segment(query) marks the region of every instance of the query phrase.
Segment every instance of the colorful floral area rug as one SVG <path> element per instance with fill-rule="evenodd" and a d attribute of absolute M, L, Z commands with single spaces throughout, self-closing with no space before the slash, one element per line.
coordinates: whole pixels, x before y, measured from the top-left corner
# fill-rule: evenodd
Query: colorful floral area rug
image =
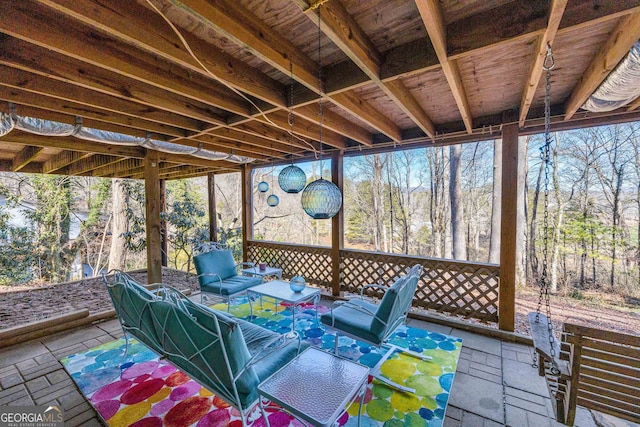
<path fill-rule="evenodd" d="M 61 361 L 84 395 L 109 426 L 168 427 L 195 426 L 242 427 L 240 413 L 141 344 L 132 339 L 124 360 L 125 340 L 120 339 L 65 358 Z M 442 425 L 462 343 L 461 339 L 416 328 L 400 326 L 389 341 L 395 345 L 431 356 L 432 361 L 422 361 L 402 353 L 396 353 L 382 365 L 381 372 L 395 382 L 416 389 L 415 394 L 397 392 L 377 380 L 369 380 L 361 421 L 362 427 L 422 427 Z M 259 302 L 253 302 L 253 317 L 248 302 L 241 300 L 231 307 L 231 314 L 277 332 L 290 332 L 292 321 L 291 307 L 281 303 L 276 314 L 274 305 L 265 299 L 261 308 Z M 308 305 L 296 309 L 296 330 L 305 341 L 329 352 L 333 352 L 335 333 L 316 323 L 315 307 Z M 373 368 L 380 359 L 383 351 L 369 345 L 341 336 L 339 343 L 340 355 Z M 302 427 L 304 424 L 281 411 L 268 411 L 270 427 Z M 357 427 L 359 404 L 358 399 L 337 422 L 338 426 Z M 249 417 L 251 427 L 267 427 L 257 405 Z M 226 312 L 226 304 L 214 307 Z M 329 311 L 324 307 L 319 307 L 319 314 Z"/>

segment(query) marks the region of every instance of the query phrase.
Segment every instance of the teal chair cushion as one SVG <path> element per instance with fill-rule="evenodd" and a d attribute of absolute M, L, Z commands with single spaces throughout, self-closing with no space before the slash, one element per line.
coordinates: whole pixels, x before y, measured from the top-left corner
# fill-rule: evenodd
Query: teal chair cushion
<path fill-rule="evenodd" d="M 262 279 L 260 277 L 242 276 L 237 276 L 229 278 L 222 281 L 222 285 L 217 279 L 206 284 L 201 284 L 200 288 L 201 292 L 212 293 L 225 296 L 230 296 L 262 283 Z"/>
<path fill-rule="evenodd" d="M 158 336 L 155 332 L 154 323 L 150 306 L 150 301 L 154 300 L 154 295 L 141 285 L 129 279 L 127 282 L 119 281 L 107 287 L 118 316 L 126 330 L 131 333 L 155 351 L 159 351 L 159 345 Z"/>
<path fill-rule="evenodd" d="M 194 262 L 200 285 L 202 286 L 232 277 L 237 276 L 236 265 L 231 250 L 213 250 L 198 255 L 194 257 Z M 206 275 L 211 273 L 219 275 L 220 278 L 214 275 Z"/>
<path fill-rule="evenodd" d="M 381 344 L 382 335 L 373 332 L 371 327 L 372 321 L 372 317 L 368 314 L 346 305 L 341 305 L 333 309 L 333 319 L 335 322 L 332 326 L 332 312 L 325 313 L 321 317 L 321 322 L 329 327 L 333 327 L 350 335 L 356 336 L 377 345 Z M 350 303 L 375 313 L 379 306 L 366 301 L 353 299 Z"/>
<path fill-rule="evenodd" d="M 396 281 L 392 286 L 387 289 L 379 305 L 377 306 L 376 315 L 380 320 L 373 318 L 371 325 L 371 333 L 382 336 L 385 332 L 387 327 L 383 322 L 389 322 L 391 312 L 398 297 L 399 291 L 404 285 L 408 277 L 409 276 L 404 276 L 396 280 Z"/>

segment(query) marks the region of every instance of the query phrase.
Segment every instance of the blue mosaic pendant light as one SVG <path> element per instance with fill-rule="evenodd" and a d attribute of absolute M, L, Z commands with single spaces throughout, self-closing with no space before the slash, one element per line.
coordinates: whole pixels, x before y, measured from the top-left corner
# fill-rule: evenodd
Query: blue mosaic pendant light
<path fill-rule="evenodd" d="M 268 206 L 272 207 L 276 207 L 279 203 L 279 199 L 277 195 L 273 194 L 272 194 L 267 197 L 267 202 Z"/>
<path fill-rule="evenodd" d="M 342 205 L 342 194 L 339 188 L 333 183 L 322 178 L 322 120 L 323 116 L 322 105 L 322 90 L 318 102 L 320 119 L 319 123 L 320 161 L 321 159 L 320 173 L 320 178 L 312 182 L 304 189 L 301 199 L 302 208 L 308 215 L 315 219 L 329 219 L 336 215 L 339 211 Z M 320 13 L 318 13 L 318 63 L 321 63 L 321 51 L 320 36 L 321 32 L 320 25 Z M 319 87 L 322 88 L 322 77 L 320 73 L 319 78 Z"/>
<path fill-rule="evenodd" d="M 260 193 L 264 193 L 268 191 L 269 187 L 269 185 L 266 181 L 262 181 L 258 184 L 257 188 Z"/>
<path fill-rule="evenodd" d="M 303 209 L 308 215 L 315 219 L 329 219 L 336 215 L 339 211 L 342 205 L 342 194 L 337 186 L 333 183 L 324 179 L 322 177 L 310 183 L 304 190 L 302 194 L 301 201 Z"/>
<path fill-rule="evenodd" d="M 278 177 L 278 182 L 281 189 L 287 193 L 298 193 L 303 190 L 306 184 L 307 178 L 305 172 L 300 168 L 292 164 L 284 168 L 280 173 Z"/>

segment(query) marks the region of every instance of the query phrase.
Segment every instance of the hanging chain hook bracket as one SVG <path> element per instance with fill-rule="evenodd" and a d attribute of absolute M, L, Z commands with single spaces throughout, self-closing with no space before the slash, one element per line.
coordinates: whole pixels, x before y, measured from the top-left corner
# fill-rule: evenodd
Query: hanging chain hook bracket
<path fill-rule="evenodd" d="M 555 61 L 551 47 L 549 43 L 547 43 L 546 51 L 546 55 L 543 64 L 543 68 L 545 71 L 549 71 L 553 69 L 555 66 Z"/>

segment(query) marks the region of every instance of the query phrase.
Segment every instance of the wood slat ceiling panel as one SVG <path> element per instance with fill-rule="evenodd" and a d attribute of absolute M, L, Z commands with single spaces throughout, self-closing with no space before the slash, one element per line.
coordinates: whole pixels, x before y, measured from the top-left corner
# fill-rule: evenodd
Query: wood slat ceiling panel
<path fill-rule="evenodd" d="M 534 47 L 534 40 L 530 39 L 487 49 L 459 60 L 458 64 L 471 112 L 474 117 L 483 116 L 500 113 L 505 110 L 519 107 L 533 59 Z"/>
<path fill-rule="evenodd" d="M 19 152 L 24 148 L 25 145 L 8 142 L 0 142 L 0 159 L 5 160 L 11 160 Z"/>
<path fill-rule="evenodd" d="M 369 132 L 375 134 L 379 132 L 371 126 L 366 123 L 356 116 L 336 105 L 330 102 L 324 101 L 323 104 L 323 108 L 328 109 L 333 112 L 340 115 L 348 120 L 357 124 L 365 129 Z M 317 108 L 317 104 L 315 104 L 314 107 Z"/>
<path fill-rule="evenodd" d="M 383 52 L 392 48 L 426 36 L 425 29 L 415 4 L 413 1 L 391 1 L 379 2 L 356 0 L 341 0 L 345 7 L 379 51 Z M 388 30 L 393 27 L 393 31 Z"/>
<path fill-rule="evenodd" d="M 37 156 L 31 161 L 33 162 L 43 162 L 63 151 L 63 150 L 52 148 L 44 148 L 43 150 L 39 152 Z"/>
<path fill-rule="evenodd" d="M 373 108 L 379 111 L 394 122 L 401 129 L 407 129 L 415 126 L 414 122 L 401 110 L 398 108 L 396 103 L 392 100 L 375 84 L 370 84 L 354 90 L 354 91 L 359 97 Z"/>
<path fill-rule="evenodd" d="M 206 27 L 194 17 L 186 13 L 174 5 L 168 0 L 153 0 L 153 3 L 177 26 L 179 30 L 188 32 L 212 45 L 212 48 L 218 48 L 225 52 L 255 68 L 279 80 L 283 80 L 284 76 L 268 64 L 257 57 L 247 50 L 239 46 L 227 38 Z M 149 7 L 146 0 L 136 0 L 142 5 Z"/>
<path fill-rule="evenodd" d="M 445 76 L 441 69 L 435 69 L 401 80 L 412 93 L 434 123 L 447 123 L 461 120 L 460 112 L 456 106 L 454 98 L 449 87 Z"/>
<path fill-rule="evenodd" d="M 484 12 L 513 1 L 511 0 L 484 0 L 480 1 L 474 0 L 453 0 L 451 1 L 441 1 L 440 4 L 441 5 L 443 18 L 446 24 L 447 24 Z"/>
<path fill-rule="evenodd" d="M 317 62 L 317 21 L 309 19 L 295 3 L 290 0 L 243 0 L 239 2 L 297 47 L 308 56 Z M 323 34 L 321 35 L 322 62 L 323 66 L 346 60 L 347 56 Z"/>
<path fill-rule="evenodd" d="M 557 104 L 567 100 L 573 88 L 577 83 L 598 51 L 607 41 L 611 32 L 618 23 L 619 19 L 610 20 L 585 28 L 577 28 L 573 30 L 559 32 L 555 40 L 553 49 L 556 65 L 552 73 L 551 88 L 551 104 Z M 544 103 L 544 95 L 545 87 L 544 83 L 545 75 L 543 74 L 532 103 L 532 107 L 542 107 Z"/>
<path fill-rule="evenodd" d="M 340 115 L 346 119 L 357 124 L 357 125 L 362 127 L 372 134 L 378 133 L 378 131 L 363 121 L 358 117 L 343 109 L 338 106 L 327 101 L 323 101 L 322 105 L 324 109 L 329 110 L 335 113 Z M 313 107 L 318 108 L 316 103 Z"/>

